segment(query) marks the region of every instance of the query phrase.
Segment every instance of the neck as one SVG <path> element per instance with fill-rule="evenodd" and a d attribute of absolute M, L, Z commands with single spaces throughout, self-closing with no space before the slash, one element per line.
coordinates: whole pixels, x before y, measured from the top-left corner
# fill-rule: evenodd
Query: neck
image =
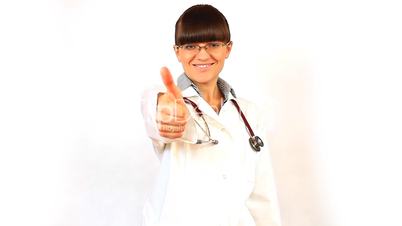
<path fill-rule="evenodd" d="M 202 96 L 207 103 L 218 113 L 221 107 L 222 95 L 217 85 L 217 83 L 216 81 L 208 84 L 196 84 Z"/>

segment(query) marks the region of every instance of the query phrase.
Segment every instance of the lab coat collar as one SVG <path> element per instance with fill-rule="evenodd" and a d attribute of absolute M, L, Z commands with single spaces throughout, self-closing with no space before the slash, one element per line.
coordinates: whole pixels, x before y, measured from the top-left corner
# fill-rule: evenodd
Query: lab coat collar
<path fill-rule="evenodd" d="M 237 98 L 234 90 L 226 81 L 221 78 L 218 78 L 217 85 L 223 95 L 224 99 L 224 103 L 226 103 L 229 99 L 233 98 Z M 184 73 L 178 77 L 177 82 L 178 87 L 183 91 L 190 87 L 194 87 L 193 88 L 200 97 L 201 95 L 199 89 L 185 73 Z"/>
<path fill-rule="evenodd" d="M 203 113 L 214 119 L 218 122 L 220 122 L 219 116 L 205 100 L 201 97 L 200 92 L 198 88 L 188 77 L 184 72 L 177 80 L 177 85 L 182 91 L 182 96 L 190 99 L 195 102 Z M 231 99 L 236 99 L 236 95 L 233 89 L 227 82 L 220 78 L 217 79 L 218 87 L 224 96 L 224 104 Z"/>

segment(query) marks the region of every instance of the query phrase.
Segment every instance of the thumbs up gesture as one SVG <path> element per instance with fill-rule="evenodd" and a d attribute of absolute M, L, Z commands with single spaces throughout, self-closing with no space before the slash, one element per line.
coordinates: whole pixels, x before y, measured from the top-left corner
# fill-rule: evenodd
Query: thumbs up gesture
<path fill-rule="evenodd" d="M 167 138 L 173 139 L 182 137 L 184 132 L 187 121 L 189 117 L 189 113 L 187 108 L 184 102 L 180 89 L 176 86 L 174 82 L 171 74 L 167 68 L 163 67 L 160 72 L 162 80 L 167 90 L 165 93 L 159 93 L 158 97 L 157 108 L 157 114 L 156 119 L 159 132 L 160 136 Z"/>

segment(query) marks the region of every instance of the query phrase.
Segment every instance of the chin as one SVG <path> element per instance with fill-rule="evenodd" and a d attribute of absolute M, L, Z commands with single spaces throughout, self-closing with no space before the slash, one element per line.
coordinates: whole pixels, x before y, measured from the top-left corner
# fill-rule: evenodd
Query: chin
<path fill-rule="evenodd" d="M 198 83 L 206 83 L 210 81 L 215 79 L 215 78 L 219 76 L 215 74 L 217 73 L 209 72 L 201 72 L 195 71 L 197 72 L 194 72 L 187 74 L 190 78 L 192 80 Z"/>

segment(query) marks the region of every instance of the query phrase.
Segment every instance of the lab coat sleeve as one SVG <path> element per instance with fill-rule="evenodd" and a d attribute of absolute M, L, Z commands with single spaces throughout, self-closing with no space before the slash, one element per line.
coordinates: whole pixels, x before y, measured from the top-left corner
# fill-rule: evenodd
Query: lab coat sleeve
<path fill-rule="evenodd" d="M 258 120 L 259 123 L 257 127 L 258 135 L 263 137 L 263 140 L 265 143 L 264 147 L 259 154 L 257 161 L 255 172 L 255 182 L 253 191 L 247 200 L 246 204 L 250 212 L 254 219 L 256 226 L 280 226 L 281 224 L 279 206 L 277 198 L 276 189 L 272 168 L 270 154 L 268 144 L 267 136 L 262 136 L 266 134 L 266 124 L 263 116 L 262 120 Z"/>
<path fill-rule="evenodd" d="M 144 120 L 146 130 L 147 134 L 151 139 L 153 144 L 154 149 L 157 155 L 161 154 L 165 148 L 166 144 L 170 143 L 175 141 L 186 140 L 190 142 L 195 142 L 196 138 L 195 133 L 195 126 L 193 120 L 189 120 L 186 125 L 185 131 L 183 137 L 178 139 L 171 139 L 165 138 L 160 136 L 158 128 L 156 121 L 157 107 L 157 99 L 158 93 L 165 92 L 164 87 L 155 87 L 144 90 L 141 99 L 141 109 Z"/>
<path fill-rule="evenodd" d="M 147 134 L 151 139 L 156 154 L 161 154 L 165 147 L 166 141 L 165 143 L 161 136 L 160 138 L 158 131 L 156 121 L 156 112 L 157 100 L 157 96 L 159 92 L 163 92 L 161 87 L 155 87 L 144 90 L 143 92 L 141 100 L 141 109 L 144 121 Z"/>

